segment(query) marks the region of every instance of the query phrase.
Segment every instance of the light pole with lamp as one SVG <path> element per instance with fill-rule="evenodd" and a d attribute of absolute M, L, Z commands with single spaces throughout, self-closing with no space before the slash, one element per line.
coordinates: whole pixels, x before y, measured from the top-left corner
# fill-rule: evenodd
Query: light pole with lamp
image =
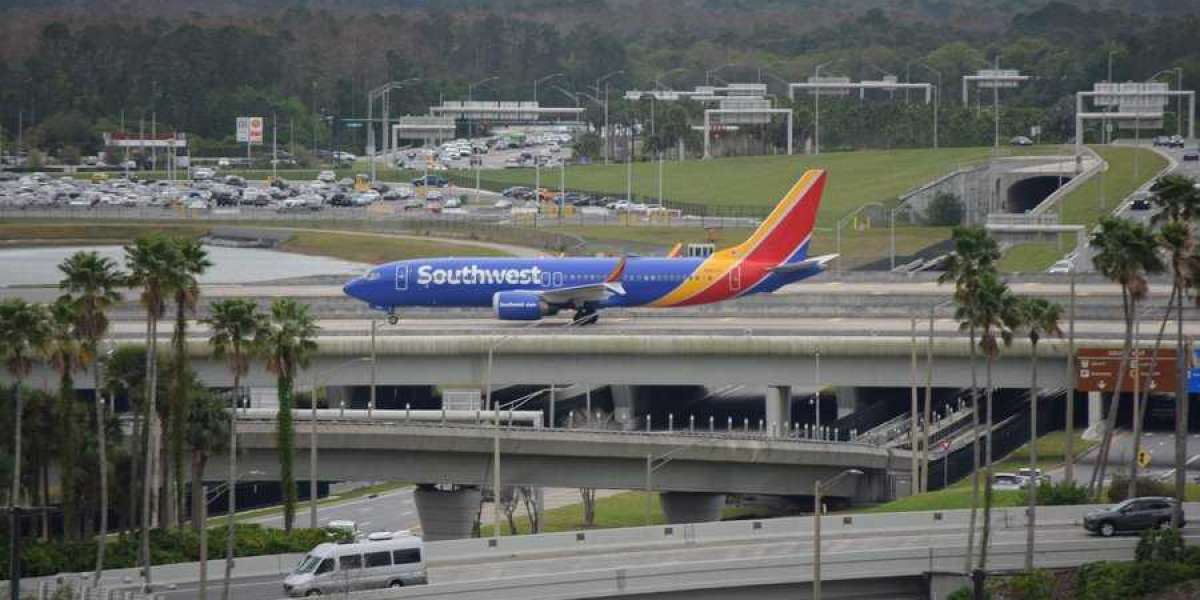
<path fill-rule="evenodd" d="M 820 155 L 820 122 L 819 118 L 820 112 L 820 99 L 822 90 L 819 86 L 814 89 L 814 155 Z M 814 78 L 819 85 L 820 74 L 822 69 L 837 62 L 837 59 L 817 65 L 815 68 L 815 73 Z"/>
<path fill-rule="evenodd" d="M 657 74 L 656 74 L 653 81 L 655 90 L 662 88 L 661 79 L 667 75 L 678 72 L 686 70 L 686 67 L 675 67 Z"/>
<path fill-rule="evenodd" d="M 939 137 L 938 133 L 939 123 L 939 113 L 940 97 L 942 86 L 942 73 L 938 70 L 922 62 L 918 62 L 917 65 L 927 70 L 936 75 L 937 83 L 934 92 L 933 123 L 933 148 L 938 150 L 939 144 Z"/>
<path fill-rule="evenodd" d="M 485 406 L 490 406 L 493 411 L 493 507 L 494 511 L 493 538 L 498 546 L 502 528 L 500 501 L 501 493 L 500 458 L 500 431 L 501 415 L 499 403 L 492 400 L 492 378 L 495 350 L 504 343 L 518 336 L 526 330 L 541 325 L 541 322 L 534 322 L 518 328 L 513 332 L 495 339 L 488 345 L 485 372 Z M 574 320 L 563 326 L 571 327 L 587 320 L 592 315 L 587 315 Z"/>
<path fill-rule="evenodd" d="M 605 165 L 609 164 L 610 155 L 609 146 L 609 118 L 608 95 L 608 88 L 606 83 L 603 103 L 604 121 L 604 129 L 602 137 L 604 144 L 604 150 L 603 154 Z M 600 84 L 604 82 L 608 79 L 619 74 L 624 73 L 624 69 L 620 69 L 608 73 L 595 80 L 594 90 L 596 98 L 600 98 Z"/>
<path fill-rule="evenodd" d="M 863 476 L 863 471 L 856 469 L 846 469 L 824 483 L 818 479 L 814 484 L 813 541 L 813 600 L 821 600 L 821 531 L 822 497 L 823 490 L 829 488 L 847 476 Z"/>
<path fill-rule="evenodd" d="M 318 388 L 318 380 L 334 372 L 352 364 L 367 361 L 374 363 L 373 357 L 360 357 L 347 361 L 318 373 L 314 372 L 311 379 L 312 383 L 310 398 L 311 419 L 310 428 L 310 463 L 309 467 L 310 515 L 310 527 L 314 529 L 318 527 L 317 507 L 318 509 L 317 478 L 318 450 L 317 436 L 318 424 L 317 402 Z"/>
<path fill-rule="evenodd" d="M 536 105 L 538 102 L 538 88 L 540 83 L 558 77 L 564 76 L 565 74 L 561 72 L 557 72 L 534 80 L 533 85 L 533 100 Z"/>
<path fill-rule="evenodd" d="M 652 474 L 664 466 L 671 461 L 676 453 L 687 448 L 687 446 L 679 446 L 656 458 L 651 454 L 646 454 L 644 493 L 645 497 L 644 512 L 644 525 L 649 526 L 650 524 L 652 508 Z"/>
<path fill-rule="evenodd" d="M 474 88 L 489 82 L 500 79 L 498 76 L 490 76 L 481 80 L 468 84 L 468 102 L 473 102 L 473 92 Z M 474 134 L 474 121 L 473 118 L 470 122 L 469 133 L 469 137 L 473 138 Z"/>

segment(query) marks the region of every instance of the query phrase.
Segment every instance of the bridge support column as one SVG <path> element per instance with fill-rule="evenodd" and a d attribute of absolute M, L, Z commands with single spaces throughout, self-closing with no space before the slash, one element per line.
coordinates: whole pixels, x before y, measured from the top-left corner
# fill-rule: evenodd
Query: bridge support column
<path fill-rule="evenodd" d="M 792 420 L 791 403 L 791 386 L 767 386 L 766 391 L 766 405 L 765 409 L 766 423 L 771 437 L 780 437 L 788 431 L 788 426 Z"/>
<path fill-rule="evenodd" d="M 633 386 L 627 385 L 611 385 L 610 388 L 613 405 L 613 417 L 615 422 L 619 424 L 623 430 L 629 431 L 637 428 L 638 424 L 635 413 L 636 407 L 634 390 Z"/>
<path fill-rule="evenodd" d="M 660 496 L 660 502 L 667 522 L 674 524 L 720 521 L 720 511 L 725 502 L 725 494 L 689 492 L 662 492 Z"/>
<path fill-rule="evenodd" d="M 414 499 L 421 525 L 423 540 L 432 541 L 468 538 L 472 535 L 474 522 L 479 510 L 481 491 L 477 488 L 461 488 L 453 490 L 439 490 L 431 484 L 419 484 L 414 492 Z"/>

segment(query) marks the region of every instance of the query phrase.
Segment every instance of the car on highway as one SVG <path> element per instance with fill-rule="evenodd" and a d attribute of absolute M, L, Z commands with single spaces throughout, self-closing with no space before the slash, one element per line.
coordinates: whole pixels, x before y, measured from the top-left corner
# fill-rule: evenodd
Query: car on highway
<path fill-rule="evenodd" d="M 1200 150 L 1194 150 L 1186 152 L 1182 155 L 1182 160 L 1186 162 L 1193 162 L 1200 161 Z"/>
<path fill-rule="evenodd" d="M 1002 491 L 1012 491 L 1025 489 L 1028 484 L 1028 479 L 1020 475 L 1012 473 L 995 473 L 992 479 L 992 486 L 993 490 Z"/>
<path fill-rule="evenodd" d="M 1177 501 L 1170 497 L 1139 497 L 1126 500 L 1109 508 L 1090 512 L 1084 516 L 1083 525 L 1088 532 L 1095 533 L 1109 538 L 1119 532 L 1131 532 L 1162 527 L 1170 523 Z"/>
<path fill-rule="evenodd" d="M 334 183 L 337 179 L 336 172 L 328 170 L 324 170 L 319 172 L 317 176 L 317 180 L 324 183 Z"/>
<path fill-rule="evenodd" d="M 1029 138 L 1025 136 L 1016 136 L 1010 139 L 1010 144 L 1016 146 L 1029 146 L 1033 145 L 1033 141 Z"/>
<path fill-rule="evenodd" d="M 1136 196 L 1130 203 L 1130 210 L 1137 211 L 1144 211 L 1152 208 L 1152 203 L 1148 194 Z"/>
<path fill-rule="evenodd" d="M 366 540 L 347 544 L 323 543 L 309 552 L 283 582 L 284 593 L 290 597 L 309 597 L 342 592 L 401 587 L 428 583 L 423 553 L 423 540 L 406 532 L 385 532 L 370 534 Z"/>
<path fill-rule="evenodd" d="M 1050 274 L 1069 274 L 1072 267 L 1072 261 L 1068 259 L 1062 259 L 1056 262 L 1046 271 Z"/>

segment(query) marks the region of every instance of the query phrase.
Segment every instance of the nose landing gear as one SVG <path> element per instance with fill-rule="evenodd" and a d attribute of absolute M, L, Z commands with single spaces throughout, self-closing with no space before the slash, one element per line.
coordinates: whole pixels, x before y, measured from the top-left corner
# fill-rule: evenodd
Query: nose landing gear
<path fill-rule="evenodd" d="M 585 326 L 597 324 L 598 319 L 598 311 L 593 308 L 584 307 L 577 310 L 574 315 L 573 320 L 574 323 L 580 326 Z"/>

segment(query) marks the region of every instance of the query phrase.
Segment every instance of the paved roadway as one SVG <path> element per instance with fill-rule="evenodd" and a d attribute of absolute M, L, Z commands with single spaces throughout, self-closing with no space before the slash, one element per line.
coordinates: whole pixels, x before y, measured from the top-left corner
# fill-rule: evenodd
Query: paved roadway
<path fill-rule="evenodd" d="M 318 523 L 323 525 L 332 520 L 354 520 L 362 532 L 411 530 L 415 533 L 420 533 L 420 524 L 413 498 L 413 489 L 409 487 L 367 497 L 335 504 L 318 506 Z M 549 510 L 580 503 L 579 490 L 572 488 L 546 488 L 544 492 L 545 508 Z M 284 517 L 280 514 L 253 519 L 249 522 L 282 529 Z M 299 505 L 297 511 L 297 523 L 306 527 L 309 522 L 309 506 L 306 502 Z M 489 502 L 483 505 L 482 518 L 485 525 L 493 523 L 494 512 Z M 599 498 L 619 493 L 623 490 L 596 490 Z"/>
<path fill-rule="evenodd" d="M 428 568 L 430 581 L 438 584 L 485 580 L 494 581 L 505 577 L 642 567 L 657 564 L 697 563 L 739 559 L 764 559 L 811 556 L 812 539 L 793 538 L 764 540 L 749 543 L 745 540 L 706 544 L 682 548 L 650 549 L 634 552 L 626 548 L 543 558 L 530 557 L 519 560 L 481 561 L 469 564 L 432 565 Z M 836 531 L 827 534 L 822 547 L 823 556 L 832 563 L 838 554 L 885 549 L 924 548 L 952 548 L 965 544 L 965 531 L 930 532 L 921 534 L 890 532 L 842 534 Z M 232 597 L 236 600 L 246 600 L 279 597 L 281 589 L 281 577 L 235 578 Z M 1072 541 L 1089 539 L 1089 535 L 1078 526 L 1057 524 L 1050 526 L 1040 526 L 1038 540 L 1043 541 Z M 1014 524 L 1007 528 L 999 528 L 993 531 L 993 544 L 1023 544 L 1026 536 L 1024 527 Z M 186 584 L 164 595 L 168 600 L 181 600 L 195 597 L 195 584 Z M 1194 535 L 1196 528 L 1188 527 Z"/>
<path fill-rule="evenodd" d="M 1173 484 L 1175 458 L 1174 451 L 1175 435 L 1169 432 L 1144 432 L 1141 446 L 1152 456 L 1149 468 L 1139 469 L 1139 474 Z M 1114 473 L 1121 475 L 1127 474 L 1129 462 L 1133 454 L 1133 434 L 1128 431 L 1121 431 L 1114 435 L 1110 465 L 1106 472 L 1106 480 L 1110 481 Z M 1189 483 L 1200 482 L 1200 434 L 1194 433 L 1187 436 L 1187 467 Z M 1078 460 L 1075 466 L 1076 480 L 1085 483 L 1091 479 L 1098 450 L 1094 449 Z M 1062 478 L 1062 468 L 1049 472 L 1052 478 Z"/>

